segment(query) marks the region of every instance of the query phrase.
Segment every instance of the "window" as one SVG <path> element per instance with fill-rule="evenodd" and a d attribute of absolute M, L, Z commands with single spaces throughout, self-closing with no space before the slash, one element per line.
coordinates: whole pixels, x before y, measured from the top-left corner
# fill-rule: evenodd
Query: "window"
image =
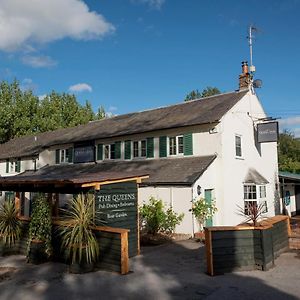
<path fill-rule="evenodd" d="M 110 145 L 105 145 L 104 148 L 104 159 L 115 159 L 115 144 L 108 144 Z"/>
<path fill-rule="evenodd" d="M 5 192 L 5 201 L 14 201 L 15 197 L 15 193 L 12 191 L 8 191 L 10 192 Z"/>
<path fill-rule="evenodd" d="M 11 160 L 7 160 L 6 163 L 6 173 L 19 173 L 21 170 L 21 160 L 19 159 L 15 159 Z"/>
<path fill-rule="evenodd" d="M 258 205 L 261 209 L 261 212 L 264 213 L 268 212 L 266 197 L 266 186 L 264 185 L 257 186 L 254 184 L 244 185 L 244 210 L 246 215 L 249 215 L 251 212 L 251 208 Z M 258 195 L 257 191 L 258 189 L 259 193 Z"/>
<path fill-rule="evenodd" d="M 147 144 L 146 140 L 143 140 L 139 141 L 134 141 L 133 144 L 133 157 L 135 158 L 142 157 L 146 157 L 147 153 Z"/>
<path fill-rule="evenodd" d="M 235 138 L 235 153 L 236 157 L 242 157 L 242 140 L 240 135 L 236 135 Z"/>
<path fill-rule="evenodd" d="M 59 162 L 61 163 L 65 163 L 69 162 L 70 150 L 71 149 L 60 149 L 59 160 L 60 158 Z"/>
<path fill-rule="evenodd" d="M 178 136 L 169 137 L 169 155 L 174 155 L 183 154 L 184 152 L 184 140 L 182 135 Z"/>

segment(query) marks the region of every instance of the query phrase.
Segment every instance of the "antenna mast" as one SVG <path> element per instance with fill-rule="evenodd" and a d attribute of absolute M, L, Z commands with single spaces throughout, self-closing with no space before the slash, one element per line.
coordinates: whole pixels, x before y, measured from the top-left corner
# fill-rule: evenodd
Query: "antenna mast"
<path fill-rule="evenodd" d="M 252 47 L 253 35 L 253 31 L 257 31 L 257 28 L 253 27 L 255 26 L 250 25 L 249 28 L 249 36 L 248 36 L 250 52 L 250 72 L 252 75 L 255 71 L 255 66 L 253 64 L 253 52 Z"/>

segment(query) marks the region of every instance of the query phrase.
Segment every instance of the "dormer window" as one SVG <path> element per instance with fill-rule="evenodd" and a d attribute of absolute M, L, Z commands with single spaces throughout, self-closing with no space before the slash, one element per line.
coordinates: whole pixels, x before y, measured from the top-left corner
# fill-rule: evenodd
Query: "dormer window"
<path fill-rule="evenodd" d="M 21 170 L 21 160 L 19 159 L 10 159 L 12 160 L 7 160 L 6 163 L 6 173 L 19 173 Z"/>
<path fill-rule="evenodd" d="M 65 163 L 72 163 L 73 161 L 73 148 L 64 148 L 62 149 L 57 149 L 55 155 L 56 153 L 55 161 L 56 159 L 56 164 Z"/>
<path fill-rule="evenodd" d="M 134 141 L 133 144 L 133 157 L 135 158 L 142 157 L 146 157 L 147 155 L 147 144 L 146 140 L 143 140 L 139 141 Z"/>
<path fill-rule="evenodd" d="M 184 153 L 184 140 L 183 135 L 179 135 L 181 136 L 175 136 L 169 137 L 169 155 L 179 155 Z"/>

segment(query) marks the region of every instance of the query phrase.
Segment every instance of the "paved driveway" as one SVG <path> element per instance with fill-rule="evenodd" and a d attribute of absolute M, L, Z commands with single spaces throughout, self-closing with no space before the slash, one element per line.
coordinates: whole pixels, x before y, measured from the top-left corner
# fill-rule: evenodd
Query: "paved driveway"
<path fill-rule="evenodd" d="M 0 275 L 0 300 L 7 300 L 20 299 L 24 300 L 63 299 L 69 300 L 84 299 L 200 299 L 300 299 L 300 252 L 290 252 L 282 254 L 276 261 L 276 267 L 267 272 L 257 271 L 239 272 L 213 277 L 205 274 L 206 265 L 205 264 L 204 249 L 199 243 L 189 240 L 161 246 L 142 248 L 143 254 L 130 260 L 132 273 L 124 276 L 102 271 L 81 275 L 69 274 L 65 265 L 57 263 L 48 263 L 38 266 L 26 264 L 24 256 L 13 256 L 0 258 L 0 269 L 6 267 L 9 272 Z"/>

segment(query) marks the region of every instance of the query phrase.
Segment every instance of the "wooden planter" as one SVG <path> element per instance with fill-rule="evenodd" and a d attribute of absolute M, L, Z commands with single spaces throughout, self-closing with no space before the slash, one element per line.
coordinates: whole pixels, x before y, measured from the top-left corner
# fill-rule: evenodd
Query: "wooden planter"
<path fill-rule="evenodd" d="M 46 243 L 43 241 L 38 241 L 34 240 L 30 242 L 30 247 L 28 255 L 28 262 L 34 264 L 40 264 L 46 262 L 48 259 L 48 257 L 46 253 Z"/>

